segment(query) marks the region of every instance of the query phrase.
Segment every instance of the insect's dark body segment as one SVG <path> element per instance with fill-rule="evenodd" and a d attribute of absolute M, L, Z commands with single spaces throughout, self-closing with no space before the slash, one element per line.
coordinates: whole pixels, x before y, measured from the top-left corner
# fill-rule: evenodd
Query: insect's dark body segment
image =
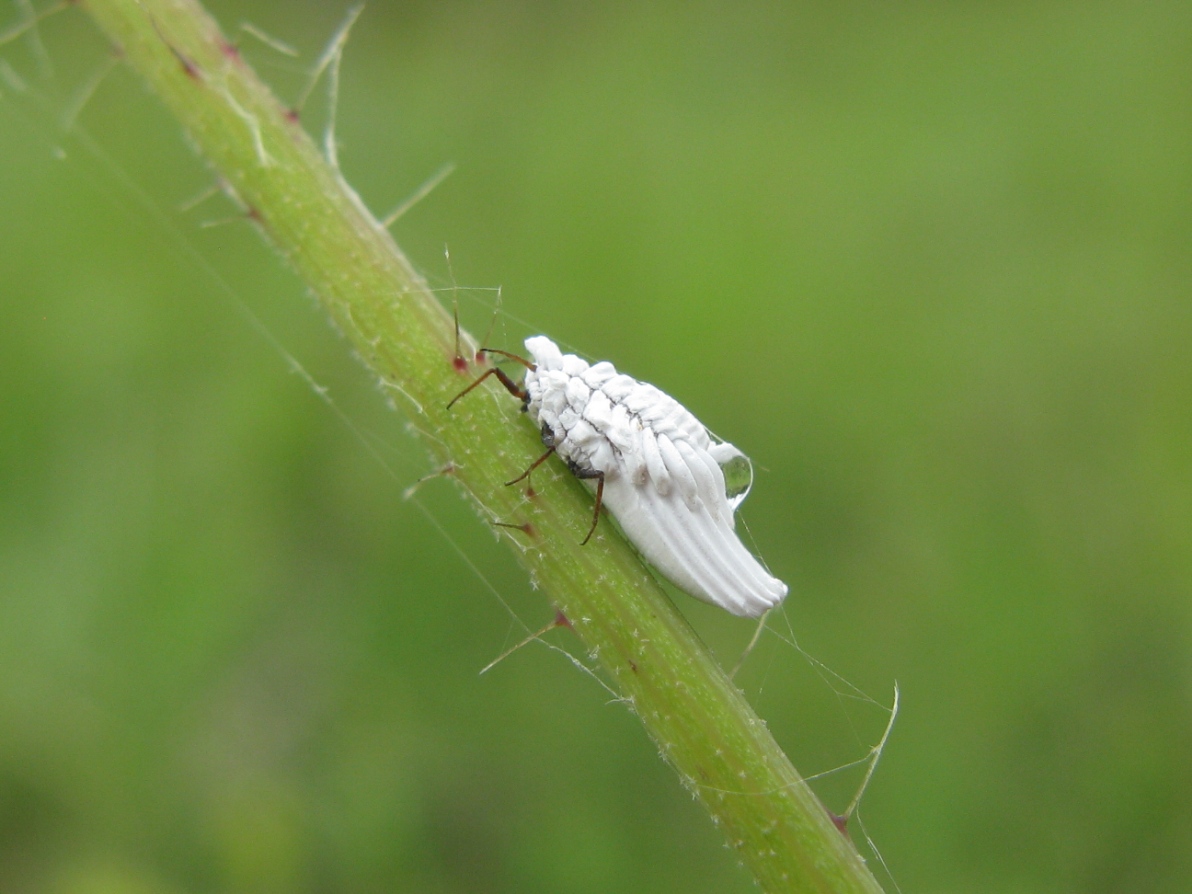
<path fill-rule="evenodd" d="M 569 469 L 577 478 L 588 479 L 602 476 L 603 472 L 596 470 L 582 468 L 574 459 L 569 458 L 565 460 Z M 540 437 L 544 446 L 553 451 L 557 448 L 557 440 L 555 434 L 545 422 L 541 427 Z M 526 412 L 527 408 L 524 404 L 521 411 Z"/>
<path fill-rule="evenodd" d="M 524 364 L 528 371 L 521 385 L 495 366 L 465 390 L 465 394 L 490 375 L 496 375 L 506 389 L 521 400 L 522 408 L 539 428 L 546 452 L 510 485 L 522 480 L 555 452 L 580 480 L 596 480 L 596 510 L 585 543 L 593 534 L 602 502 L 616 517 L 623 531 L 649 562 L 683 590 L 738 615 L 757 616 L 782 601 L 789 589 L 770 575 L 744 547 L 734 532 L 734 510 L 748 492 L 748 482 L 728 495 L 722 466 L 748 467 L 748 460 L 731 444 L 715 442 L 702 424 L 675 400 L 653 386 L 619 373 L 607 361 L 591 365 L 575 355 L 564 355 L 550 339 L 539 335 L 524 342 L 533 362 L 502 351 L 492 351 Z"/>
<path fill-rule="evenodd" d="M 566 458 L 565 461 L 570 471 L 580 480 L 596 480 L 598 483 L 592 522 L 588 531 L 580 545 L 586 545 L 596 529 L 603 502 L 603 492 L 605 477 L 604 471 L 582 467 L 574 458 Z M 540 430 L 540 437 L 547 451 L 534 462 L 521 477 L 506 483 L 510 485 L 516 483 L 526 477 L 552 454 L 556 452 L 558 444 L 556 436 L 550 426 L 544 422 Z M 522 412 L 528 412 L 528 398 L 523 401 Z"/>

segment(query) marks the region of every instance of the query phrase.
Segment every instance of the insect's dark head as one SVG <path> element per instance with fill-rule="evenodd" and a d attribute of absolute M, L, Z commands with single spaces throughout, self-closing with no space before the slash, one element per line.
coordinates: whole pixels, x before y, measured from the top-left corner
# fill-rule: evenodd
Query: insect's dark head
<path fill-rule="evenodd" d="M 544 422 L 541 428 L 541 439 L 544 445 L 549 448 L 553 448 L 557 446 L 556 436 L 548 424 Z"/>

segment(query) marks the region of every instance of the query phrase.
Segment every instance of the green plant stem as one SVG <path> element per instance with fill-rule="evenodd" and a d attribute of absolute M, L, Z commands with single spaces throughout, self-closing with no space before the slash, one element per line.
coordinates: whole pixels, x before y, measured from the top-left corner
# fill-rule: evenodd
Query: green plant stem
<path fill-rule="evenodd" d="M 299 273 L 398 406 L 409 415 L 435 460 L 457 480 L 486 519 L 529 523 L 528 530 L 500 529 L 547 598 L 564 613 L 591 656 L 596 656 L 684 783 L 700 799 L 765 891 L 872 892 L 880 890 L 850 842 L 838 830 L 757 717 L 631 549 L 608 523 L 587 547 L 579 547 L 591 519 L 591 495 L 556 463 L 547 463 L 536 476 L 538 494 L 531 500 L 503 483 L 542 452 L 538 435 L 519 413 L 517 403 L 496 386 L 480 388 L 448 412 L 445 405 L 477 373 L 475 368 L 457 369 L 454 324 L 407 259 L 301 127 L 297 116 L 270 93 L 197 1 L 189 0 L 87 0 L 81 3 L 127 60 L 151 85 L 259 228 Z M 465 337 L 463 353 L 471 358 L 475 344 Z"/>

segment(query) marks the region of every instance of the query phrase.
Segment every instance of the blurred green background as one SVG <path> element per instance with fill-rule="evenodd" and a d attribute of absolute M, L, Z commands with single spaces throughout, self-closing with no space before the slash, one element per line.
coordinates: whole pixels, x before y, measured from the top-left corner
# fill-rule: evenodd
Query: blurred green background
<path fill-rule="evenodd" d="M 1192 879 L 1192 5 L 1171 4 L 373 4 L 360 18 L 343 62 L 338 131 L 343 171 L 375 212 L 386 213 L 447 161 L 458 170 L 396 226 L 397 239 L 438 286 L 457 284 L 464 323 L 483 334 L 497 283 L 505 301 L 491 340 L 512 350 L 537 330 L 665 388 L 754 458 L 759 477 L 742 514 L 760 553 L 793 590 L 777 629 L 882 702 L 900 682 L 904 707 L 861 814 L 904 892 L 1187 891 Z M 0 47 L 0 865 L 3 892 L 466 892 L 753 891 L 752 884 L 627 711 L 558 654 L 530 645 L 482 676 L 477 672 L 521 635 L 507 607 L 533 628 L 551 609 L 445 480 L 419 491 L 429 515 L 401 496 L 429 464 L 301 286 L 246 224 L 218 199 L 180 211 L 211 182 L 170 119 L 128 71 L 113 70 L 78 116 L 86 135 L 57 128 L 108 52 L 83 12 L 46 19 L 39 36 Z M 886 722 L 785 641 L 766 635 L 738 679 L 802 772 L 819 773 L 864 756 Z M 245 20 L 301 51 L 291 60 L 245 37 L 244 54 L 285 98 L 294 98 L 347 4 L 221 0 L 210 5 L 229 31 Z M 677 596 L 705 639 L 731 665 L 753 625 Z M 329 393 L 346 426 L 246 319 L 249 312 Z M 815 782 L 827 805 L 843 810 L 860 778 L 856 769 Z M 317 130 L 327 107 L 315 101 L 306 119 Z"/>

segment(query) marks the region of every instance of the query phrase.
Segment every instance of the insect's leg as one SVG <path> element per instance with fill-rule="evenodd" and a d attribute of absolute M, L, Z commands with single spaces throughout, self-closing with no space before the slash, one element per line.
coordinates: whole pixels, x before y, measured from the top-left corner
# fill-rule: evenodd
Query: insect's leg
<path fill-rule="evenodd" d="M 589 479 L 597 479 L 597 488 L 595 498 L 595 505 L 591 527 L 580 545 L 586 545 L 595 531 L 599 520 L 605 476 L 604 471 L 593 469 L 578 469 L 573 466 L 572 470 L 576 477 L 582 480 Z"/>
<path fill-rule="evenodd" d="M 532 362 L 516 354 L 498 349 L 486 348 L 481 348 L 480 352 L 487 354 L 496 354 L 519 363 L 532 371 L 536 369 L 536 365 Z"/>
<path fill-rule="evenodd" d="M 551 445 L 548 450 L 532 463 L 526 471 L 516 478 L 505 483 L 505 486 L 511 486 L 518 483 L 523 480 L 527 479 L 534 470 L 555 452 L 556 447 Z"/>
<path fill-rule="evenodd" d="M 528 393 L 502 370 L 494 366 L 485 372 L 449 402 L 447 409 L 451 408 L 456 402 L 475 388 L 482 382 L 490 376 L 495 375 L 510 394 L 518 398 L 524 402 L 528 400 Z"/>

